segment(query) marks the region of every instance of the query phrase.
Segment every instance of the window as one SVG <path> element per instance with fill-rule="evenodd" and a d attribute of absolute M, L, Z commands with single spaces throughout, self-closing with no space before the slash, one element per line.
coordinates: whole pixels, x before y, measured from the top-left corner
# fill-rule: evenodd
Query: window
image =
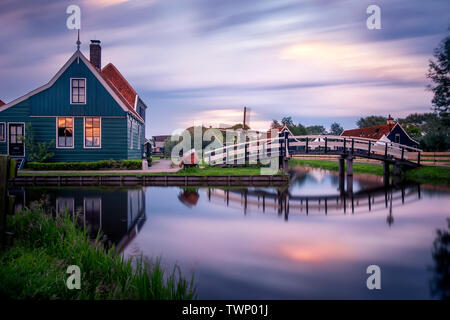
<path fill-rule="evenodd" d="M 86 79 L 77 79 L 71 78 L 71 104 L 85 104 L 86 102 Z"/>
<path fill-rule="evenodd" d="M 60 148 L 73 148 L 73 122 L 74 122 L 73 118 L 69 117 L 58 117 L 57 120 L 57 147 Z"/>
<path fill-rule="evenodd" d="M 130 142 L 130 149 L 133 149 L 133 124 L 130 120 L 129 124 L 129 128 Z"/>
<path fill-rule="evenodd" d="M 6 127 L 5 123 L 0 123 L 0 142 L 5 142 L 6 140 L 6 133 L 5 131 Z"/>
<path fill-rule="evenodd" d="M 87 148 L 101 148 L 101 119 L 98 117 L 87 117 L 85 118 L 84 127 L 84 147 Z"/>
<path fill-rule="evenodd" d="M 400 143 L 400 134 L 395 134 L 395 143 Z"/>
<path fill-rule="evenodd" d="M 102 226 L 102 198 L 84 198 L 84 224 L 86 227 L 86 222 L 90 227 L 90 234 L 96 235 Z"/>
<path fill-rule="evenodd" d="M 56 212 L 58 215 L 65 214 L 66 212 L 73 215 L 74 213 L 74 199 L 72 198 L 57 198 L 56 201 Z"/>

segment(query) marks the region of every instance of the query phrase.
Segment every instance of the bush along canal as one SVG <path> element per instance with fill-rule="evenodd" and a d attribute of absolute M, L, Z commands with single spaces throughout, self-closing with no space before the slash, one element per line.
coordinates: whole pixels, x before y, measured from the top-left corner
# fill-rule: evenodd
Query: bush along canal
<path fill-rule="evenodd" d="M 422 184 L 415 181 L 400 181 L 387 185 L 378 174 L 361 174 L 355 162 L 352 188 L 341 186 L 338 171 L 294 165 L 286 176 L 289 185 L 207 185 L 149 186 L 140 184 L 106 186 L 10 185 L 8 194 L 15 197 L 14 215 L 8 216 L 8 230 L 14 233 L 14 243 L 1 252 L 1 296 L 10 298 L 75 299 L 191 299 L 371 299 L 374 293 L 360 288 L 366 284 L 366 267 L 376 262 L 389 278 L 377 294 L 380 299 L 443 298 L 448 291 L 441 265 L 448 255 L 444 249 L 448 225 L 450 198 L 450 188 L 445 184 Z M 67 290 L 65 282 L 68 276 L 66 269 L 71 264 L 80 266 L 82 273 L 81 289 L 77 292 Z"/>

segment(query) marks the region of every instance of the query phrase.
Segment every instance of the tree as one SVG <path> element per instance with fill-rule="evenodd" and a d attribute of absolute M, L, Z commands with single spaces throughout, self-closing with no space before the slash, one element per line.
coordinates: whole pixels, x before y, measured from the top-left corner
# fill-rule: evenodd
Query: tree
<path fill-rule="evenodd" d="M 308 134 L 306 129 L 300 122 L 299 124 L 290 129 L 293 134 L 297 136 L 306 135 Z"/>
<path fill-rule="evenodd" d="M 278 121 L 279 120 L 274 120 L 276 119 L 272 120 L 271 127 L 269 128 L 274 129 L 276 129 L 282 126 L 281 125 Z"/>
<path fill-rule="evenodd" d="M 448 110 L 450 103 L 450 36 L 445 37 L 434 51 L 435 61 L 431 60 L 429 62 L 429 68 L 427 76 L 434 84 L 432 85 L 428 85 L 428 87 L 434 94 L 432 101 L 435 110 L 443 116 L 448 116 Z"/>
<path fill-rule="evenodd" d="M 326 134 L 326 130 L 324 126 L 318 125 L 312 125 L 314 126 L 310 126 L 306 127 L 307 133 L 309 135 L 324 135 Z"/>
<path fill-rule="evenodd" d="M 337 136 L 341 135 L 341 134 L 344 130 L 342 126 L 339 123 L 335 122 L 331 124 L 331 129 L 330 133 L 333 135 Z"/>
<path fill-rule="evenodd" d="M 38 142 L 35 141 L 35 133 L 32 127 L 31 123 L 27 123 L 26 128 L 26 134 L 24 138 L 25 147 L 27 152 L 27 156 L 29 161 L 44 162 L 48 160 L 54 156 L 54 153 L 50 151 L 55 142 L 54 140 L 47 142 L 44 141 Z"/>
<path fill-rule="evenodd" d="M 364 117 L 360 118 L 357 122 L 357 126 L 360 128 L 364 128 L 374 126 L 386 124 L 387 120 L 387 118 L 382 116 L 377 116 L 371 115 L 373 116 Z"/>
<path fill-rule="evenodd" d="M 293 127 L 295 126 L 293 122 L 292 117 L 283 117 L 281 121 L 282 125 L 284 126 L 284 125 L 288 127 L 288 128 Z"/>

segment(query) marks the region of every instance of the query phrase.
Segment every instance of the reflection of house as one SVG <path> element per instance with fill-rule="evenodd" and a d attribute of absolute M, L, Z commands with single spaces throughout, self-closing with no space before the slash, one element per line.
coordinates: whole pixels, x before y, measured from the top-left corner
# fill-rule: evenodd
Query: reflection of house
<path fill-rule="evenodd" d="M 190 208 L 194 207 L 197 203 L 199 199 L 199 194 L 197 191 L 185 190 L 184 190 L 178 195 L 178 199 L 184 204 L 188 207 Z"/>
<path fill-rule="evenodd" d="M 95 237 L 99 230 L 114 244 L 123 249 L 123 243 L 129 242 L 129 234 L 136 234 L 136 225 L 139 229 L 145 220 L 145 194 L 142 188 L 102 190 L 87 188 L 74 189 L 74 188 L 51 189 L 39 188 L 26 188 L 23 197 L 18 197 L 29 206 L 35 201 L 41 201 L 43 198 L 48 207 L 52 208 L 56 214 L 62 214 L 67 211 L 71 215 L 76 214 L 82 224 L 88 228 L 90 236 Z"/>
<path fill-rule="evenodd" d="M 167 139 L 170 139 L 171 136 L 169 135 L 160 135 L 158 136 L 153 136 L 151 141 L 152 143 L 152 152 L 158 153 L 160 152 L 164 152 L 164 144 Z"/>
<path fill-rule="evenodd" d="M 416 148 L 418 147 L 419 143 L 411 138 L 409 136 L 399 123 L 395 122 L 389 115 L 389 117 L 386 124 L 384 125 L 373 126 L 364 128 L 345 130 L 342 132 L 341 136 L 350 137 L 358 137 L 374 139 L 384 141 L 384 142 L 388 141 L 405 145 Z"/>
<path fill-rule="evenodd" d="M 0 153 L 23 159 L 29 156 L 23 138 L 31 133 L 26 131 L 26 124 L 30 124 L 36 142 L 51 142 L 52 161 L 84 161 L 132 159 L 140 159 L 142 155 L 141 147 L 144 141 L 146 105 L 133 88 L 112 63 L 102 68 L 100 40 L 91 40 L 89 61 L 80 50 L 76 51 L 52 79 L 45 85 L 5 105 L 0 106 Z"/>

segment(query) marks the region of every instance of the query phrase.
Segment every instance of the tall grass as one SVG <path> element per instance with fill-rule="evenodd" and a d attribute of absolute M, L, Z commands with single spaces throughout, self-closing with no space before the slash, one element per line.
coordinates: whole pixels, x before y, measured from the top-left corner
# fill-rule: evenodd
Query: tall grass
<path fill-rule="evenodd" d="M 189 281 L 182 276 L 180 269 L 176 266 L 169 272 L 164 270 L 159 259 L 147 260 L 141 257 L 134 260 L 126 259 L 116 252 L 114 248 L 107 249 L 103 246 L 98 237 L 93 241 L 89 239 L 85 230 L 80 229 L 71 216 L 65 215 L 54 218 L 41 209 L 25 209 L 13 216 L 8 216 L 8 227 L 16 236 L 14 246 L 0 252 L 0 297 L 16 299 L 192 299 L 197 297 L 193 276 Z M 66 272 L 68 265 L 78 265 L 81 270 L 81 289 L 69 290 L 66 285 L 66 281 L 69 276 Z"/>

